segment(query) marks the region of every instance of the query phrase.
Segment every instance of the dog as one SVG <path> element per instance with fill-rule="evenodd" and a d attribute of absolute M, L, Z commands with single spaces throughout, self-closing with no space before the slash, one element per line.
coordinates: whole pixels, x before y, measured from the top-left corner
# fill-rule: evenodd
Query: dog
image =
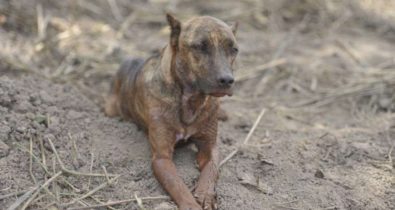
<path fill-rule="evenodd" d="M 147 133 L 152 153 L 152 168 L 155 176 L 161 185 L 169 194 L 181 210 L 188 210 L 217 209 L 215 186 L 218 177 L 219 159 L 217 139 L 218 119 L 220 113 L 219 104 L 219 98 L 224 96 L 233 94 L 234 79 L 233 74 L 233 64 L 238 53 L 238 46 L 235 38 L 237 23 L 231 26 L 218 19 L 208 16 L 195 17 L 186 22 L 182 23 L 172 15 L 167 14 L 167 21 L 171 29 L 169 43 L 158 53 L 145 60 L 139 59 L 129 59 L 122 64 L 114 79 L 110 93 L 106 99 L 105 106 L 105 113 L 109 116 L 120 116 L 135 123 Z M 200 175 L 193 195 L 179 176 L 172 160 L 175 145 L 181 140 L 190 140 L 195 143 L 198 149 L 197 160 Z"/>

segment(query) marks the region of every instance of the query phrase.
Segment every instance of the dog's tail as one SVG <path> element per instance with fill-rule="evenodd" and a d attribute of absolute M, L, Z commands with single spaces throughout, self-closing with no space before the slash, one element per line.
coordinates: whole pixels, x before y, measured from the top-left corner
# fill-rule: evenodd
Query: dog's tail
<path fill-rule="evenodd" d="M 105 99 L 105 103 L 104 110 L 106 115 L 112 117 L 120 115 L 120 101 L 119 95 L 120 97 L 122 85 L 129 85 L 123 83 L 129 83 L 134 81 L 137 75 L 144 63 L 144 60 L 141 58 L 129 58 L 124 60 L 121 65 L 112 81 L 109 93 Z"/>

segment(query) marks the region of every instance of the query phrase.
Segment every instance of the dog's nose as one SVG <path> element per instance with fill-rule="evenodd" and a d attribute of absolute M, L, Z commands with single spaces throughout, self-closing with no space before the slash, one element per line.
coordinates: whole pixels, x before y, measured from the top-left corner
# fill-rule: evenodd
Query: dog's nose
<path fill-rule="evenodd" d="M 223 76 L 219 77 L 218 81 L 220 85 L 225 86 L 229 86 L 233 84 L 234 82 L 234 78 L 230 75 L 225 75 L 227 76 Z"/>

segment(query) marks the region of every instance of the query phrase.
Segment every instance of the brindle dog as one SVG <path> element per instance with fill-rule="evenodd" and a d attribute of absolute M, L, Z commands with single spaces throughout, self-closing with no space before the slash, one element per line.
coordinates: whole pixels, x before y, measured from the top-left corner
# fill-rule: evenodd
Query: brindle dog
<path fill-rule="evenodd" d="M 177 204 L 180 210 L 187 210 L 216 209 L 215 185 L 218 175 L 219 158 L 217 144 L 217 128 L 219 108 L 218 98 L 227 95 L 232 95 L 232 87 L 234 82 L 232 66 L 238 52 L 235 36 L 237 25 L 230 26 L 220 20 L 208 16 L 196 17 L 182 24 L 176 18 L 168 14 L 167 19 L 171 29 L 170 42 L 160 53 L 151 57 L 144 62 L 139 59 L 134 59 L 124 62 L 116 76 L 110 94 L 106 100 L 105 109 L 106 114 L 110 116 L 119 116 L 131 120 L 147 132 L 152 152 L 152 168 L 157 179 Z M 182 139 L 191 139 L 198 147 L 197 160 L 198 166 L 201 172 L 193 195 L 178 175 L 172 157 L 175 145 Z"/>

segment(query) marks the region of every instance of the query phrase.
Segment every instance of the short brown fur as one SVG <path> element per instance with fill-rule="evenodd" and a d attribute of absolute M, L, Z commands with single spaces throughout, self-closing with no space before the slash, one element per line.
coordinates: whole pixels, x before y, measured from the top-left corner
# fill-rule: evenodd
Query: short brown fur
<path fill-rule="evenodd" d="M 177 204 L 181 210 L 187 210 L 216 209 L 215 186 L 218 175 L 218 164 L 219 158 L 217 146 L 217 117 L 224 117 L 222 112 L 219 112 L 219 104 L 218 97 L 232 94 L 233 73 L 232 66 L 238 50 L 234 35 L 236 30 L 218 19 L 206 16 L 194 18 L 182 24 L 171 15 L 167 15 L 167 19 L 171 28 L 170 43 L 158 54 L 151 57 L 144 62 L 140 59 L 133 59 L 124 62 L 116 75 L 109 95 L 106 100 L 105 111 L 108 116 L 119 116 L 132 121 L 147 132 L 152 154 L 152 165 L 154 174 L 163 187 L 170 195 Z M 181 139 L 191 139 L 198 146 L 197 162 L 201 172 L 193 196 L 177 173 L 172 157 L 175 145 Z"/>

